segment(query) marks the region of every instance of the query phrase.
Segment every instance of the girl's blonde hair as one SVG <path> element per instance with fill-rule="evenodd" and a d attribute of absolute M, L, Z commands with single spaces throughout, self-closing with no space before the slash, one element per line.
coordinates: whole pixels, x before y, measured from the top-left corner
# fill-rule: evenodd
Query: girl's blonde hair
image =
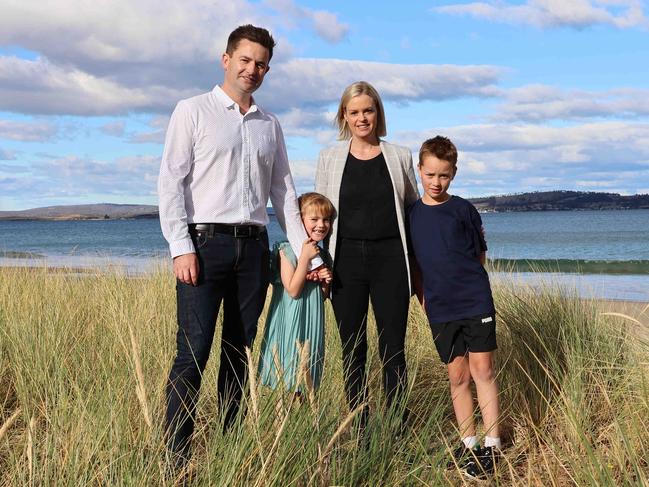
<path fill-rule="evenodd" d="M 316 192 L 310 192 L 302 195 L 298 198 L 298 203 L 301 215 L 304 215 L 308 210 L 312 209 L 320 215 L 324 217 L 334 218 L 335 212 L 334 206 L 328 198 L 321 194 Z"/>
<path fill-rule="evenodd" d="M 347 105 L 353 97 L 365 94 L 371 97 L 375 105 L 377 118 L 376 127 L 376 136 L 380 138 L 386 136 L 387 132 L 384 109 L 381 99 L 377 91 L 370 83 L 363 81 L 358 81 L 348 86 L 344 91 L 341 98 L 335 120 L 335 124 L 339 130 L 338 140 L 347 140 L 351 138 L 352 134 L 344 118 Z"/>

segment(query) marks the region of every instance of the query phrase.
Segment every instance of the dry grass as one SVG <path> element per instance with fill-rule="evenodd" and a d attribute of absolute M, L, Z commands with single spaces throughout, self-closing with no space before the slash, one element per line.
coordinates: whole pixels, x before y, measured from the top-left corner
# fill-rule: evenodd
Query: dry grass
<path fill-rule="evenodd" d="M 170 485 L 164 477 L 162 427 L 165 381 L 175 349 L 175 295 L 171 278 L 165 270 L 137 279 L 114 273 L 53 273 L 44 268 L 26 269 L 0 268 L 0 437 L 0 486 L 40 485 Z M 506 452 L 494 480 L 501 485 L 648 485 L 649 418 L 648 345 L 637 331 L 647 328 L 647 315 L 599 309 L 597 303 L 580 300 L 553 286 L 537 291 L 503 284 L 496 291 L 499 333 L 498 365 Z M 325 371 L 320 391 L 303 404 L 250 382 L 249 416 L 228 433 L 222 433 L 215 390 L 218 353 L 208 365 L 199 406 L 192 471 L 198 485 L 369 485 L 458 485 L 466 482 L 457 472 L 444 470 L 448 451 L 457 443 L 444 368 L 436 358 L 426 320 L 413 301 L 407 341 L 410 387 L 411 428 L 400 440 L 394 414 L 383 413 L 375 332 L 370 331 L 370 420 L 362 447 L 352 427 L 354 413 L 347 410 L 344 398 L 339 339 L 328 306 Z M 253 350 L 248 359 L 253 366 L 259 350 Z M 285 405 L 278 417 L 275 407 L 280 400 Z"/>

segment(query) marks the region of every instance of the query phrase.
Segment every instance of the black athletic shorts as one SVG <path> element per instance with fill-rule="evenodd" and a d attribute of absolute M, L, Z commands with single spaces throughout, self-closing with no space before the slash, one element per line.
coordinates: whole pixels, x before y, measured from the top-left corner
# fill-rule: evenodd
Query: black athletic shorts
<path fill-rule="evenodd" d="M 496 323 L 495 314 L 489 314 L 475 317 L 442 323 L 434 323 L 429 320 L 435 344 L 441 360 L 445 363 L 450 363 L 456 356 L 463 356 L 470 352 L 485 352 L 492 351 L 497 348 L 495 327 Z"/>

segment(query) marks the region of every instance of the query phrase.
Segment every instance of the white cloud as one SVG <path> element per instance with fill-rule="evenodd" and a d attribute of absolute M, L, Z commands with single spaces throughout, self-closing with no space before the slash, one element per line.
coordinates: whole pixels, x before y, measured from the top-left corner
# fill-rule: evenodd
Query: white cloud
<path fill-rule="evenodd" d="M 123 114 L 133 111 L 170 112 L 177 100 L 205 91 L 221 80 L 219 61 L 229 34 L 238 25 L 249 23 L 265 26 L 272 31 L 279 21 L 269 14 L 269 8 L 244 0 L 196 0 L 180 3 L 173 0 L 101 0 L 90 2 L 83 0 L 59 0 L 55 2 L 40 2 L 36 0 L 8 0 L 3 3 L 0 19 L 0 46 L 19 46 L 35 53 L 37 58 L 29 60 L 0 56 L 0 110 L 29 113 L 88 115 Z M 331 41 L 341 40 L 347 32 L 347 26 L 338 21 L 336 16 L 326 11 L 301 8 L 288 1 L 283 11 L 281 3 L 275 8 L 281 19 L 290 18 L 301 28 L 306 18 L 311 29 Z M 273 62 L 281 61 L 292 48 L 282 39 L 277 48 Z"/>
<path fill-rule="evenodd" d="M 0 160 L 15 160 L 16 158 L 15 152 L 7 150 L 0 148 Z"/>
<path fill-rule="evenodd" d="M 344 23 L 340 22 L 336 14 L 323 10 L 315 10 L 297 5 L 293 0 L 267 0 L 263 3 L 282 15 L 280 22 L 293 28 L 307 21 L 319 36 L 331 43 L 337 43 L 345 38 L 349 30 L 349 25 Z"/>
<path fill-rule="evenodd" d="M 269 74 L 258 97 L 263 100 L 276 111 L 282 111 L 290 107 L 319 106 L 337 103 L 345 87 L 358 80 L 364 80 L 373 84 L 383 99 L 404 102 L 425 100 L 442 100 L 469 96 L 490 97 L 498 95 L 500 91 L 495 86 L 503 70 L 495 66 L 483 65 L 458 66 L 454 65 L 412 65 L 330 59 L 303 59 L 294 59 L 274 67 Z"/>
<path fill-rule="evenodd" d="M 500 92 L 495 85 L 502 70 L 494 66 L 410 65 L 325 59 L 295 59 L 274 65 L 257 96 L 264 106 L 276 112 L 283 112 L 295 107 L 320 106 L 337 102 L 344 88 L 353 81 L 364 79 L 372 82 L 384 98 L 398 101 L 435 100 L 472 96 L 494 96 Z M 124 114 L 137 111 L 169 113 L 178 100 L 207 90 L 192 84 L 180 88 L 172 86 L 147 84 L 140 87 L 129 87 L 107 78 L 102 78 L 76 69 L 55 65 L 45 59 L 28 60 L 11 57 L 0 57 L 0 110 L 24 113 L 92 115 Z"/>
<path fill-rule="evenodd" d="M 5 197 L 21 197 L 21 192 L 29 186 L 31 194 L 37 194 L 43 199 L 64 196 L 82 198 L 88 194 L 121 195 L 135 199 L 154 195 L 160 160 L 155 156 L 135 156 L 123 157 L 108 161 L 82 157 L 74 155 L 36 161 L 29 165 L 30 172 L 24 177 L 17 178 L 10 187 L 2 188 Z"/>
<path fill-rule="evenodd" d="M 126 0 L 58 0 L 54 2 L 43 2 L 36 0 L 4 0 L 0 27 L 0 44 L 19 45 L 43 55 L 57 63 L 78 65 L 85 70 L 103 69 L 97 63 L 107 67 L 115 63 L 129 63 L 134 66 L 140 63 L 161 62 L 173 64 L 190 64 L 217 59 L 223 50 L 228 33 L 239 24 L 249 22 L 263 24 L 261 15 L 255 12 L 254 5 L 245 0 L 194 0 L 190 2 L 177 2 L 173 0 L 140 0 L 133 2 Z"/>
<path fill-rule="evenodd" d="M 278 116 L 285 136 L 312 137 L 323 127 L 329 127 L 333 132 L 333 122 L 335 113 L 325 111 L 319 108 L 311 109 L 292 108 Z"/>
<path fill-rule="evenodd" d="M 465 150 L 469 152 L 498 152 L 506 150 L 539 151 L 546 151 L 552 147 L 569 147 L 576 144 L 585 149 L 594 144 L 608 144 L 630 149 L 634 148 L 645 153 L 649 158 L 649 123 L 616 122 L 600 122 L 564 127 L 556 127 L 526 124 L 507 125 L 503 124 L 485 124 L 465 125 L 414 132 L 403 132 L 395 136 L 403 143 L 418 151 L 418 145 L 427 138 L 438 134 L 450 137 L 456 144 L 459 150 Z"/>
<path fill-rule="evenodd" d="M 600 122 L 566 127 L 552 127 L 527 124 L 508 125 L 502 124 L 480 124 L 459 126 L 413 132 L 398 132 L 392 140 L 417 151 L 422 141 L 437 134 L 445 135 L 451 138 L 459 149 L 458 176 L 453 184 L 458 192 L 474 196 L 510 192 L 533 191 L 547 189 L 585 189 L 576 182 L 595 178 L 608 183 L 604 188 L 625 187 L 628 193 L 638 192 L 645 187 L 649 178 L 649 123 L 629 122 Z"/>
<path fill-rule="evenodd" d="M 280 20 L 270 15 L 268 9 L 247 0 L 193 0 L 185 3 L 172 0 L 97 0 L 92 2 L 85 0 L 58 0 L 54 2 L 43 2 L 36 0 L 4 0 L 0 20 L 0 45 L 17 45 L 40 54 L 54 64 L 78 69 L 96 76 L 119 80 L 129 86 L 146 84 L 163 77 L 169 84 L 185 72 L 180 79 L 204 77 L 217 66 L 230 32 L 239 25 L 249 23 L 266 27 L 270 30 L 287 19 L 301 28 L 308 19 L 308 27 L 329 41 L 340 41 L 346 34 L 349 27 L 339 21 L 335 15 L 323 10 L 314 10 L 296 6 L 291 0 L 271 3 Z M 199 73 L 187 73 L 188 67 L 209 65 L 211 69 Z M 283 42 L 278 44 L 277 51 L 290 51 L 290 46 Z"/>
<path fill-rule="evenodd" d="M 615 118 L 636 118 L 649 116 L 649 89 L 624 88 L 601 91 L 571 90 L 564 90 L 544 85 L 533 85 L 510 90 L 506 94 L 506 102 L 499 107 L 493 119 L 501 121 L 526 121 L 537 122 L 551 120 L 570 120 L 589 119 L 598 117 Z"/>
<path fill-rule="evenodd" d="M 238 25 L 248 22 L 269 27 L 311 28 L 320 36 L 332 42 L 342 41 L 350 28 L 331 12 L 298 6 L 294 0 L 269 0 L 261 5 L 247 0 L 196 0 L 180 3 L 170 0 L 100 0 L 93 2 L 81 0 L 60 0 L 56 2 L 39 2 L 35 0 L 5 0 L 0 18 L 0 46 L 19 46 L 36 54 L 31 60 L 0 55 L 0 110 L 25 113 L 82 115 L 122 115 L 133 112 L 169 113 L 176 101 L 211 89 L 223 76 L 218 62 L 230 31 Z M 258 96 L 274 111 L 281 112 L 306 105 L 317 106 L 335 103 L 346 85 L 359 79 L 366 79 L 374 83 L 385 97 L 404 101 L 419 99 L 443 99 L 461 96 L 493 96 L 501 70 L 492 66 L 457 66 L 401 65 L 321 59 L 286 59 L 292 47 L 282 39 L 277 48 L 270 73 Z"/>
<path fill-rule="evenodd" d="M 165 138 L 166 132 L 170 117 L 165 115 L 163 116 L 156 116 L 151 119 L 148 124 L 153 130 L 138 132 L 133 132 L 128 135 L 128 142 L 133 143 L 163 143 Z"/>
<path fill-rule="evenodd" d="M 77 69 L 69 69 L 55 65 L 44 59 L 26 60 L 13 57 L 0 57 L 0 109 L 23 113 L 94 115 L 114 113 L 125 113 L 138 110 L 145 111 L 171 107 L 180 98 L 189 92 L 158 86 L 149 86 L 145 88 L 128 88 L 106 78 L 100 78 Z"/>
<path fill-rule="evenodd" d="M 109 122 L 100 127 L 100 131 L 105 134 L 113 136 L 120 137 L 124 135 L 125 127 L 126 123 L 122 119 L 117 121 Z"/>
<path fill-rule="evenodd" d="M 610 180 L 603 181 L 595 180 L 579 180 L 575 182 L 575 186 L 582 188 L 590 189 L 595 188 L 608 188 L 612 185 Z M 616 180 L 614 184 L 618 183 Z"/>
<path fill-rule="evenodd" d="M 348 24 L 340 23 L 337 18 L 336 15 L 326 11 L 312 11 L 310 15 L 315 31 L 323 38 L 331 42 L 340 42 L 347 34 L 349 28 Z"/>
<path fill-rule="evenodd" d="M 9 120 L 0 120 L 0 138 L 26 142 L 41 142 L 49 140 L 55 136 L 58 132 L 58 128 L 54 124 L 44 121 L 28 122 Z"/>
<path fill-rule="evenodd" d="M 500 22 L 533 25 L 539 27 L 568 27 L 580 29 L 599 24 L 613 25 L 619 28 L 625 28 L 641 26 L 647 27 L 647 19 L 643 10 L 643 4 L 641 0 L 528 0 L 522 4 L 514 4 L 501 1 L 483 2 L 476 2 L 461 4 L 451 4 L 433 8 L 433 11 L 450 14 L 465 14 Z"/>

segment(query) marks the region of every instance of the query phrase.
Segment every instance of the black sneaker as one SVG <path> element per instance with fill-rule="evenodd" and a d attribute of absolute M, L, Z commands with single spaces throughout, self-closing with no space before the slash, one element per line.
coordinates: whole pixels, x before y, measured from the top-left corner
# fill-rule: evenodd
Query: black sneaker
<path fill-rule="evenodd" d="M 455 449 L 452 453 L 452 458 L 448 460 L 447 467 L 448 470 L 452 470 L 456 468 L 462 469 L 466 466 L 469 461 L 475 460 L 475 456 L 479 455 L 479 445 L 477 445 L 472 449 L 467 448 L 462 442 L 459 447 Z"/>
<path fill-rule="evenodd" d="M 495 464 L 500 460 L 500 450 L 495 447 L 485 447 L 479 449 L 475 458 L 470 458 L 464 468 L 464 473 L 469 477 L 476 479 L 484 479 L 492 475 L 495 468 Z"/>

